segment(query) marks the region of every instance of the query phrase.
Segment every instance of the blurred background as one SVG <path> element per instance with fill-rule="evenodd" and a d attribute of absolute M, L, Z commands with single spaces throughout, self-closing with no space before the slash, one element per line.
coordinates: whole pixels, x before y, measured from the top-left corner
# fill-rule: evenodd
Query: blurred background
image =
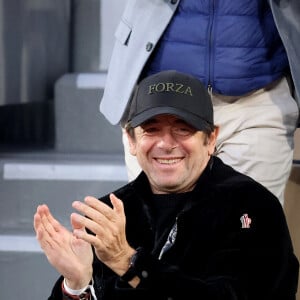
<path fill-rule="evenodd" d="M 126 183 L 127 177 L 123 156 L 123 147 L 121 143 L 121 129 L 117 126 L 113 126 L 99 113 L 99 105 L 105 82 L 108 65 L 114 40 L 114 33 L 125 4 L 126 0 L 0 0 L 0 252 L 0 277 L 1 299 L 47 299 L 58 275 L 50 266 L 37 244 L 32 224 L 36 206 L 45 202 L 64 225 L 69 226 L 69 216 L 71 212 L 71 203 L 75 200 L 81 200 L 87 195 L 99 197 Z M 300 256 L 300 136 L 297 130 L 295 138 L 296 147 L 294 164 L 286 192 L 285 209 L 297 255 Z"/>
<path fill-rule="evenodd" d="M 0 0 L 0 246 L 0 279 L 1 299 L 47 299 L 58 275 L 50 266 L 37 244 L 32 224 L 36 206 L 41 203 L 47 203 L 61 222 L 68 227 L 71 204 L 74 200 L 82 200 L 84 196 L 91 195 L 99 197 L 127 182 L 120 128 L 109 124 L 99 111 L 99 104 L 106 78 L 106 74 L 114 39 L 114 32 L 125 4 L 124 0 Z"/>

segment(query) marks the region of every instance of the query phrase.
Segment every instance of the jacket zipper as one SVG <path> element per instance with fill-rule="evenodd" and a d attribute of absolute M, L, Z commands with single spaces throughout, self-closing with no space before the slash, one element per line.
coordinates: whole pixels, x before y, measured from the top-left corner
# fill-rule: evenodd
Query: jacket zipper
<path fill-rule="evenodd" d="M 214 25 L 215 19 L 215 0 L 213 0 L 210 8 L 212 12 L 211 15 L 209 29 L 209 36 L 208 43 L 209 45 L 208 50 L 209 60 L 208 67 L 208 81 L 207 79 L 208 87 L 208 91 L 211 96 L 212 96 L 213 87 L 211 81 L 213 77 L 213 63 L 214 55 L 213 51 L 212 51 L 214 47 L 213 46 L 214 41 L 213 32 Z"/>
<path fill-rule="evenodd" d="M 177 234 L 177 224 L 178 218 L 177 216 L 175 222 L 170 231 L 166 241 L 160 252 L 158 259 L 160 260 L 164 254 L 165 253 L 173 246 L 176 240 Z"/>

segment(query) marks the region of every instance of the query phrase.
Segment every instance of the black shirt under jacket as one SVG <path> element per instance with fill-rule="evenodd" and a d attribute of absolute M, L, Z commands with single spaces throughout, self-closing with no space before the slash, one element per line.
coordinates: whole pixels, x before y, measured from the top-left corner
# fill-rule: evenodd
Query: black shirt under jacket
<path fill-rule="evenodd" d="M 137 271 L 140 275 L 141 281 L 137 288 L 131 288 L 128 284 L 121 281 L 119 276 L 110 270 L 95 257 L 94 268 L 94 287 L 99 300 L 155 300 L 185 300 L 189 299 L 216 300 L 294 300 L 297 288 L 299 264 L 294 254 L 291 240 L 282 206 L 275 196 L 259 183 L 227 166 L 218 157 L 213 157 L 204 171 L 180 212 L 170 220 L 163 231 L 160 225 L 160 235 L 167 238 L 160 239 L 156 233 L 157 217 L 154 217 L 154 210 L 151 204 L 152 195 L 147 177 L 143 172 L 132 182 L 115 191 L 115 195 L 123 201 L 126 215 L 126 234 L 130 245 L 135 248 L 142 247 L 142 251 L 135 263 Z M 62 278 L 58 279 L 49 300 L 62 300 L 60 286 Z M 108 194 L 100 199 L 111 206 Z"/>

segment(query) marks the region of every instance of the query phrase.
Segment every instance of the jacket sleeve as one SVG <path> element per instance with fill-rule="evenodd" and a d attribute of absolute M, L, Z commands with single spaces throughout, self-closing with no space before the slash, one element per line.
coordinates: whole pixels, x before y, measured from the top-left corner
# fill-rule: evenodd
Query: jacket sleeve
<path fill-rule="evenodd" d="M 296 0 L 285 1 L 281 0 L 276 1 L 274 0 L 269 0 L 270 5 L 278 31 L 280 35 L 288 56 L 291 72 L 296 92 L 295 97 L 298 103 L 299 108 L 300 106 L 300 73 L 298 67 L 300 63 L 299 45 L 300 41 L 300 2 Z"/>

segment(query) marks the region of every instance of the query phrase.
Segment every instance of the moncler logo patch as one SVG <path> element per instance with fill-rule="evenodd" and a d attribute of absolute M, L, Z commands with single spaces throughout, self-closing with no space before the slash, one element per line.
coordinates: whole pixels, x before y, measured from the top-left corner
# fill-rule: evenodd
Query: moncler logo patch
<path fill-rule="evenodd" d="M 248 214 L 243 214 L 240 219 L 242 226 L 240 227 L 245 228 L 250 228 L 251 220 L 252 219 L 248 217 Z"/>

